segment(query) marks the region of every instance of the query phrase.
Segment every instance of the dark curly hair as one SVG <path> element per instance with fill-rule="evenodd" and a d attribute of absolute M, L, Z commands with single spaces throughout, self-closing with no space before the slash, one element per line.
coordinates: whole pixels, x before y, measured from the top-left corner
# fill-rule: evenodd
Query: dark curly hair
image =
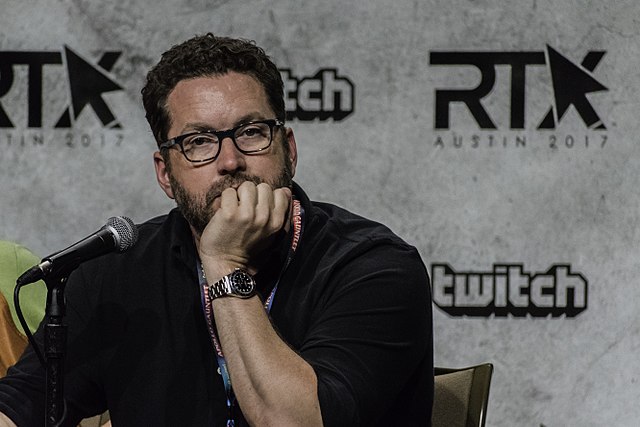
<path fill-rule="evenodd" d="M 219 37 L 207 32 L 207 34 L 194 37 L 180 44 L 174 46 L 162 55 L 160 61 L 147 74 L 146 83 L 141 92 L 147 120 L 158 144 L 167 139 L 171 119 L 166 107 L 167 99 L 170 93 L 180 81 L 198 77 L 223 75 L 231 71 L 242 73 L 252 76 L 263 86 L 270 106 L 279 120 L 285 121 L 285 108 L 282 77 L 277 67 L 260 47 L 250 40 Z"/>

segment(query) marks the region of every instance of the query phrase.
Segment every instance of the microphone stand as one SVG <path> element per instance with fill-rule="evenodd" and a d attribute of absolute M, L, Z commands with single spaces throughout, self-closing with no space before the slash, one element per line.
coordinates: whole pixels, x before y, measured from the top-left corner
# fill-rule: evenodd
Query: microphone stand
<path fill-rule="evenodd" d="M 48 289 L 45 313 L 44 339 L 46 367 L 46 392 L 45 423 L 46 427 L 60 426 L 66 413 L 63 393 L 64 385 L 64 355 L 66 347 L 67 333 L 67 325 L 62 322 L 65 314 L 65 304 L 64 289 L 68 275 L 51 276 L 44 279 Z"/>

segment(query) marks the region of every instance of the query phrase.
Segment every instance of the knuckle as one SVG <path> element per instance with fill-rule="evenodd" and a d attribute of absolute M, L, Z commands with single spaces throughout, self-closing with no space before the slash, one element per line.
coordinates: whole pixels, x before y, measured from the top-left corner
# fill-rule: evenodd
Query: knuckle
<path fill-rule="evenodd" d="M 235 221 L 243 225 L 251 224 L 252 223 L 254 219 L 254 215 L 252 211 L 245 209 L 243 209 L 238 211 L 234 217 Z"/>
<path fill-rule="evenodd" d="M 266 210 L 261 210 L 256 213 L 255 217 L 254 222 L 259 228 L 263 228 L 269 224 L 270 217 L 269 212 L 265 211 Z"/>

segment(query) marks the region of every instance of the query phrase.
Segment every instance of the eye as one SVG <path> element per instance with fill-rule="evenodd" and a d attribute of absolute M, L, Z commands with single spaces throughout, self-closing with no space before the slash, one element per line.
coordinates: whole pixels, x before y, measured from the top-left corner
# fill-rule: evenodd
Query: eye
<path fill-rule="evenodd" d="M 245 127 L 240 130 L 239 135 L 241 137 L 249 138 L 264 137 L 268 134 L 268 127 L 263 126 L 258 124 L 254 125 L 249 125 Z"/>
<path fill-rule="evenodd" d="M 215 136 L 208 134 L 197 134 L 186 138 L 183 142 L 183 147 L 186 149 L 191 149 L 199 147 L 205 145 L 215 143 L 217 142 L 217 138 Z"/>
<path fill-rule="evenodd" d="M 194 145 L 202 145 L 211 142 L 210 138 L 204 137 L 197 137 L 192 141 L 190 142 Z"/>

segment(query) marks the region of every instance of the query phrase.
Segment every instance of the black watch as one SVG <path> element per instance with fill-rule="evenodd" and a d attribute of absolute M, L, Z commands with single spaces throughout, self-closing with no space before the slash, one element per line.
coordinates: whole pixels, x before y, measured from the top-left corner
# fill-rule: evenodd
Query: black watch
<path fill-rule="evenodd" d="M 225 296 L 233 296 L 241 298 L 248 298 L 254 295 L 256 286 L 254 278 L 249 273 L 242 269 L 236 268 L 233 272 L 225 276 L 213 284 L 209 285 L 209 295 L 211 300 Z"/>

